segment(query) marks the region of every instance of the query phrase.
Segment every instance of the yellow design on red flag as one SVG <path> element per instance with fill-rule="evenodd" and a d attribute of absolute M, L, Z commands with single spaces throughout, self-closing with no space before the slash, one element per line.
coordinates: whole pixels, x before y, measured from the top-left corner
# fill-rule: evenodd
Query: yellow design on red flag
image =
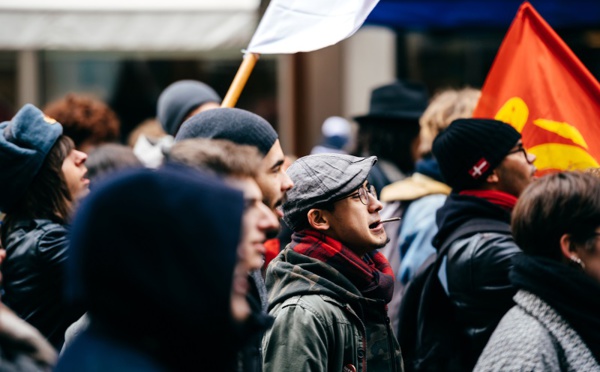
<path fill-rule="evenodd" d="M 537 157 L 535 164 L 540 174 L 561 170 L 572 170 L 599 167 L 600 153 L 600 84 L 556 33 L 528 2 L 523 2 L 502 43 L 482 89 L 482 93 L 473 117 L 492 117 L 511 124 L 522 134 L 524 147 Z"/>

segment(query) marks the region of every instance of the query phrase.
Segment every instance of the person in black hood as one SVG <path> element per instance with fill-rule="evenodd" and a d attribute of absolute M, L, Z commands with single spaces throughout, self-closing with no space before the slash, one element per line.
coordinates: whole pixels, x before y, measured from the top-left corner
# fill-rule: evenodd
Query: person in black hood
<path fill-rule="evenodd" d="M 265 249 L 263 243 L 269 230 L 278 227 L 276 215 L 263 203 L 261 190 L 255 180 L 262 158 L 257 148 L 246 145 L 239 145 L 227 140 L 192 138 L 175 143 L 168 155 L 169 161 L 183 164 L 216 174 L 224 179 L 227 184 L 244 192 L 245 207 L 243 216 L 244 228 L 238 252 L 240 262 L 236 270 L 236 279 L 242 280 L 247 275 L 249 288 L 234 286 L 234 296 L 237 306 L 234 314 L 240 323 L 240 327 L 248 329 L 254 335 L 238 354 L 237 372 L 260 372 L 262 368 L 262 357 L 260 345 L 264 331 L 272 325 L 274 319 L 266 313 L 266 288 L 258 284 L 263 282 L 260 270 L 263 266 Z"/>
<path fill-rule="evenodd" d="M 500 121 L 476 118 L 455 120 L 435 138 L 432 149 L 437 160 L 444 180 L 452 189 L 443 206 L 437 211 L 436 220 L 438 231 L 432 242 L 436 250 L 449 243 L 446 259 L 439 272 L 440 281 L 453 306 L 456 324 L 465 342 L 459 346 L 460 360 L 464 370 L 471 370 L 492 332 L 503 315 L 513 304 L 512 297 L 516 291 L 508 278 L 512 257 L 521 253 L 510 232 L 510 215 L 519 195 L 534 178 L 535 168 L 532 164 L 536 157 L 524 150 L 520 133 L 511 126 Z M 466 226 L 477 226 L 458 238 L 455 233 Z M 431 352 L 428 357 L 432 362 L 438 356 Z"/>
<path fill-rule="evenodd" d="M 224 371 L 234 369 L 235 356 L 246 337 L 233 317 L 232 290 L 244 206 L 243 193 L 229 187 L 216 177 L 182 165 L 169 164 L 157 170 L 139 169 L 121 171 L 100 182 L 76 213 L 70 235 L 72 254 L 68 259 L 66 296 L 71 302 L 84 304 L 91 323 L 60 356 L 55 371 Z"/>

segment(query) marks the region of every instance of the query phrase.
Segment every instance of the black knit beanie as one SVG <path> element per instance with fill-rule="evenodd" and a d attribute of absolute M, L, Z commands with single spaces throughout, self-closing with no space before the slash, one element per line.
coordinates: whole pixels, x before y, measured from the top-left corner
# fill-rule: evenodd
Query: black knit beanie
<path fill-rule="evenodd" d="M 221 97 L 208 85 L 199 81 L 191 80 L 182 80 L 173 83 L 163 90 L 158 99 L 157 108 L 157 117 L 163 128 L 169 134 L 174 136 L 186 116 L 194 109 L 203 104 L 210 102 L 221 103 Z"/>
<path fill-rule="evenodd" d="M 221 139 L 228 140 L 238 144 L 257 147 L 262 154 L 266 155 L 279 137 L 273 127 L 263 118 L 255 114 L 245 110 L 236 108 L 216 108 L 199 113 L 191 117 L 183 123 L 175 139 L 176 142 L 186 139 L 193 138 L 198 138 Z"/>
<path fill-rule="evenodd" d="M 435 138 L 432 148 L 433 153 L 438 162 L 444 180 L 455 192 L 476 187 L 498 166 L 521 137 L 520 133 L 510 125 L 500 121 L 489 119 L 473 119 L 456 119 L 442 132 Z"/>

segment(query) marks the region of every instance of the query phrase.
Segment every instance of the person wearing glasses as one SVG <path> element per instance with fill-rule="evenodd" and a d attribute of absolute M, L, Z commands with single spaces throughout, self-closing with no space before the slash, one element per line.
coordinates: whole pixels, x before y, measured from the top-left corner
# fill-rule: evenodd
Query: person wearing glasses
<path fill-rule="evenodd" d="M 65 266 L 66 276 L 65 295 L 70 303 L 83 304 L 88 311 L 89 324 L 60 355 L 53 372 L 131 371 L 226 371 L 232 371 L 245 332 L 235 322 L 233 287 L 239 285 L 235 273 L 239 260 L 238 251 L 244 229 L 244 194 L 213 175 L 178 164 L 167 164 L 159 169 L 140 168 L 120 171 L 104 179 L 81 205 L 73 221 L 70 234 L 71 254 Z"/>
<path fill-rule="evenodd" d="M 524 253 L 515 260 L 509 278 L 518 291 L 514 297 L 515 305 L 502 319 L 479 358 L 474 371 L 600 371 L 600 278 L 600 179 L 589 173 L 576 171 L 555 173 L 543 177 L 530 185 L 522 194 L 513 211 L 512 220 L 513 235 Z"/>
<path fill-rule="evenodd" d="M 448 357 L 460 365 L 460 370 L 472 370 L 488 339 L 502 317 L 513 305 L 512 298 L 516 291 L 508 276 L 513 257 L 522 252 L 513 239 L 510 229 L 511 213 L 521 193 L 534 180 L 536 168 L 533 164 L 536 157 L 524 150 L 520 133 L 511 126 L 498 120 L 475 118 L 456 119 L 443 131 L 436 136 L 432 148 L 433 154 L 438 161 L 442 177 L 453 190 L 436 214 L 438 233 L 434 236 L 433 245 L 438 250 L 447 246 L 445 258 L 438 273 L 442 291 L 450 300 L 450 309 L 444 312 L 452 315 L 452 326 L 456 326 L 456 333 L 451 345 L 440 345 L 431 334 L 451 325 L 440 322 L 439 310 L 419 308 L 421 315 L 416 326 L 420 333 L 416 343 L 404 339 L 402 322 L 399 331 L 399 338 L 402 346 L 415 351 L 404 354 L 410 370 L 429 367 L 449 365 Z M 433 296 L 432 290 L 420 296 Z"/>
<path fill-rule="evenodd" d="M 378 371 L 402 371 L 402 359 L 399 345 L 387 320 L 387 306 L 393 294 L 393 272 L 387 260 L 377 249 L 385 246 L 388 240 L 379 212 L 382 208 L 374 187 L 367 182 L 367 176 L 378 159 L 374 156 L 362 158 L 349 155 L 328 153 L 305 156 L 295 161 L 287 171 L 295 186 L 287 194 L 287 199 L 283 205 L 283 219 L 294 232 L 291 243 L 267 266 L 266 283 L 269 295 L 269 313 L 276 319 L 263 338 L 263 371 L 354 371 L 368 369 Z"/>

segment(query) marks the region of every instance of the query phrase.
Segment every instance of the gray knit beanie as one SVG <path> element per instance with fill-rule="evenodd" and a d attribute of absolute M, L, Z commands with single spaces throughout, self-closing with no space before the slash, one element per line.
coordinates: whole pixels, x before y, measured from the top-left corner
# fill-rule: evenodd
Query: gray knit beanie
<path fill-rule="evenodd" d="M 214 89 L 202 82 L 193 80 L 182 80 L 173 83 L 163 90 L 158 99 L 157 108 L 157 117 L 163 128 L 170 135 L 175 136 L 180 125 L 191 111 L 201 105 L 210 102 L 221 103 L 221 97 L 216 93 Z"/>
<path fill-rule="evenodd" d="M 279 137 L 273 127 L 264 119 L 258 115 L 242 109 L 234 108 L 216 108 L 199 113 L 191 117 L 183 123 L 175 138 L 175 142 L 191 138 L 198 138 L 221 139 L 228 140 L 238 144 L 257 147 L 262 154 L 266 155 Z"/>

